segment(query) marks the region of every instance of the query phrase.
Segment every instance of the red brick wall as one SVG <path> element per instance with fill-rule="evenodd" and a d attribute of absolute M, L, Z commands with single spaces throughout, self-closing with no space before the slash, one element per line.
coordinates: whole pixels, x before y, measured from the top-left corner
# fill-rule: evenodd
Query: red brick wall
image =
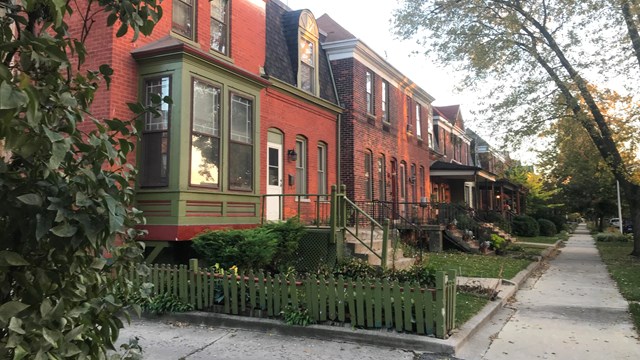
<path fill-rule="evenodd" d="M 132 50 L 167 36 L 171 33 L 172 10 L 172 0 L 166 0 L 161 3 L 164 15 L 156 26 L 151 36 L 147 37 L 140 35 L 136 42 L 132 42 L 133 34 L 131 30 L 122 38 L 115 38 L 115 32 L 119 26 L 117 22 L 113 28 L 106 28 L 106 14 L 96 17 L 97 21 L 94 25 L 85 45 L 89 53 L 87 57 L 86 68 L 95 69 L 101 64 L 109 64 L 114 70 L 110 92 L 104 86 L 99 90 L 92 108 L 93 113 L 97 118 L 112 117 L 128 119 L 133 115 L 125 103 L 138 101 L 138 75 L 136 63 L 130 54 Z M 258 74 L 265 58 L 265 5 L 263 0 L 231 0 L 230 56 L 235 66 L 243 68 L 251 73 Z M 197 1 L 197 17 L 196 42 L 202 51 L 208 53 L 210 40 L 210 10 L 208 1 Z M 71 19 L 72 30 L 79 32 L 80 20 L 77 10 Z M 131 153 L 129 160 L 135 164 L 135 154 Z M 93 125 L 84 122 L 85 131 Z"/>
<path fill-rule="evenodd" d="M 423 142 L 415 137 L 415 102 L 411 100 L 410 119 L 414 128 L 411 134 L 407 132 L 407 96 L 402 89 L 396 88 L 389 84 L 389 102 L 388 107 L 390 126 L 382 123 L 381 95 L 382 77 L 374 75 L 374 88 L 375 116 L 369 116 L 366 111 L 366 73 L 368 69 L 362 64 L 352 59 L 334 60 L 331 64 L 336 82 L 340 101 L 346 109 L 342 122 L 342 180 L 347 186 L 348 196 L 358 201 L 365 200 L 366 182 L 364 164 L 366 151 L 371 150 L 373 157 L 372 179 L 374 199 L 380 198 L 378 191 L 377 159 L 381 154 L 385 155 L 387 184 L 386 199 L 390 201 L 392 188 L 391 160 L 395 159 L 399 165 L 404 160 L 407 165 L 407 173 L 409 177 L 411 164 L 416 164 L 416 173 L 418 178 L 416 183 L 417 195 L 415 199 L 411 197 L 411 184 L 407 182 L 407 201 L 418 202 L 420 197 L 419 172 L 420 165 L 425 168 L 425 191 L 429 194 L 429 165 L 430 165 L 426 122 L 429 109 L 428 104 L 423 104 L 421 111 Z"/>
<path fill-rule="evenodd" d="M 260 152 L 261 192 L 266 193 L 267 132 L 269 128 L 275 128 L 283 132 L 283 182 L 285 194 L 296 194 L 296 186 L 288 184 L 288 175 L 296 175 L 295 162 L 287 160 L 287 150 L 295 149 L 297 136 L 300 135 L 307 139 L 307 193 L 318 194 L 318 160 L 317 146 L 321 141 L 327 145 L 327 192 L 330 192 L 331 185 L 337 184 L 337 157 L 336 150 L 337 114 L 331 111 L 292 96 L 275 88 L 268 88 L 262 91 L 261 116 L 261 147 Z M 285 214 L 290 214 L 295 210 L 291 207 L 297 206 L 291 197 L 286 204 Z M 301 180 L 296 178 L 296 182 Z"/>

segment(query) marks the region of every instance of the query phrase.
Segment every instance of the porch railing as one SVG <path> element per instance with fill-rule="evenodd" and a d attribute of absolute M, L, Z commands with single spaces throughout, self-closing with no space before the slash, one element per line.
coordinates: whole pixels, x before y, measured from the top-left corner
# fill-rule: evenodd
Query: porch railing
<path fill-rule="evenodd" d="M 389 223 L 388 219 L 377 220 L 346 197 L 346 185 L 337 186 L 333 184 L 330 195 L 324 194 L 267 194 L 262 196 L 261 217 L 263 224 L 267 219 L 267 204 L 268 200 L 277 201 L 279 220 L 297 216 L 304 225 L 315 227 L 326 227 L 330 229 L 331 241 L 337 243 L 338 255 L 338 261 L 344 257 L 344 243 L 347 232 L 379 259 L 381 268 L 386 268 L 387 262 L 389 231 Z M 381 250 L 376 251 L 373 244 L 380 234 L 382 242 Z"/>

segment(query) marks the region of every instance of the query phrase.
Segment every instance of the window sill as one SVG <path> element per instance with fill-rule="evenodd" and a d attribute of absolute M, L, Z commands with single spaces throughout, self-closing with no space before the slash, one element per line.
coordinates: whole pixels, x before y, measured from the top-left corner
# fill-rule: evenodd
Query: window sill
<path fill-rule="evenodd" d="M 296 197 L 295 200 L 296 202 L 305 203 L 310 203 L 311 201 L 311 199 L 307 198 Z"/>
<path fill-rule="evenodd" d="M 181 34 L 172 30 L 171 31 L 171 36 L 177 39 L 194 47 L 199 48 L 200 46 L 197 42 L 192 39 Z"/>
<path fill-rule="evenodd" d="M 383 131 L 390 132 L 391 124 L 390 122 L 383 122 L 382 126 L 383 130 Z"/>
<path fill-rule="evenodd" d="M 371 115 L 367 115 L 367 121 L 369 125 L 375 125 L 376 121 L 375 122 L 375 117 L 374 117 Z"/>
<path fill-rule="evenodd" d="M 217 51 L 210 49 L 209 50 L 209 54 L 219 59 L 227 62 L 231 64 L 234 64 L 234 62 L 232 58 L 227 55 Z"/>

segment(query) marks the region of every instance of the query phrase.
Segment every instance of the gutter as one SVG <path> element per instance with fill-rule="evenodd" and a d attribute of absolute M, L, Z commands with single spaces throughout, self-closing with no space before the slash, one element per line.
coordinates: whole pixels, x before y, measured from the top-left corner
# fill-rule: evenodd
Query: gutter
<path fill-rule="evenodd" d="M 337 114 L 336 141 L 336 167 L 337 165 L 336 174 L 336 179 L 338 188 L 340 188 L 341 182 L 341 144 L 341 118 L 342 112 Z M 343 112 L 344 109 L 339 101 L 339 97 L 334 76 L 330 62 L 329 56 L 327 51 L 325 49 L 325 56 L 327 61 L 329 72 L 331 79 L 337 104 Z"/>

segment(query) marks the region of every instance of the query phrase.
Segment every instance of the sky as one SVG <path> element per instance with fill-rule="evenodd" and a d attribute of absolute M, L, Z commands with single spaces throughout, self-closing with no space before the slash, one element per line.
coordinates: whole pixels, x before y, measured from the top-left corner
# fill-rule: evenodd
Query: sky
<path fill-rule="evenodd" d="M 472 111 L 480 109 L 480 100 L 472 91 L 458 92 L 454 89 L 462 78 L 462 74 L 457 74 L 451 69 L 441 68 L 435 65 L 424 53 L 424 49 L 416 44 L 415 40 L 402 41 L 393 35 L 390 21 L 393 10 L 399 6 L 397 0 L 280 0 L 294 10 L 303 9 L 309 9 L 318 18 L 326 13 L 346 29 L 353 34 L 402 73 L 435 98 L 434 105 L 441 106 L 459 104 L 461 108 L 465 125 L 473 130 L 497 148 L 502 146 L 498 139 L 494 139 L 481 125 L 483 120 L 473 115 Z M 530 164 L 534 161 L 534 154 L 525 150 L 513 152 L 511 156 Z"/>

